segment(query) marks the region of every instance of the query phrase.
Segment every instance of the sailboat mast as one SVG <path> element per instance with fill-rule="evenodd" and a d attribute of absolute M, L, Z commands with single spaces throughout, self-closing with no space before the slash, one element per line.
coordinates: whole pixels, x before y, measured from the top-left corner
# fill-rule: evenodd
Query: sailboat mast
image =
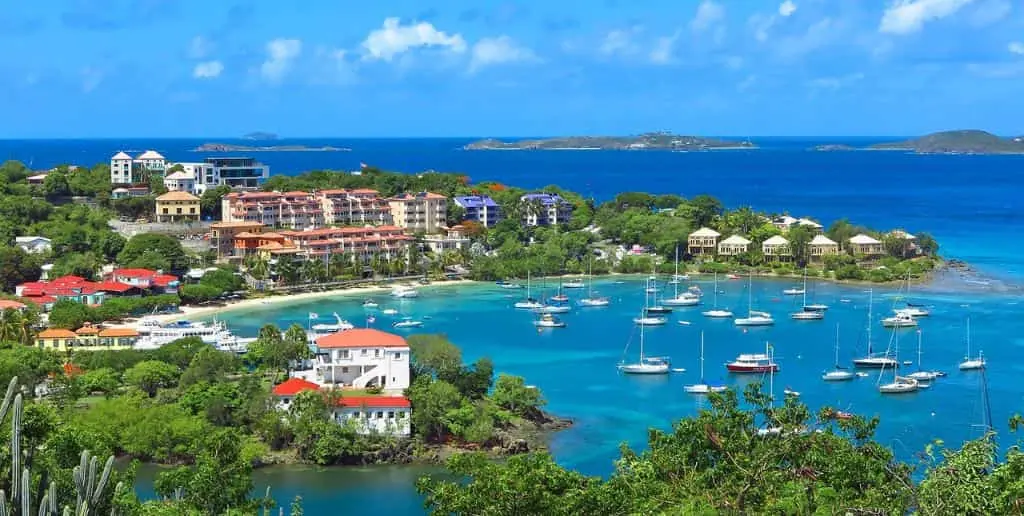
<path fill-rule="evenodd" d="M 917 330 L 918 338 L 918 361 L 917 359 L 918 365 L 918 370 L 921 370 L 922 354 L 922 333 L 920 329 Z"/>
<path fill-rule="evenodd" d="M 870 356 L 872 353 L 872 316 L 873 294 L 873 289 L 869 289 L 869 300 L 867 320 L 867 333 L 868 355 Z"/>
<path fill-rule="evenodd" d="M 714 309 L 718 310 L 717 309 L 718 307 L 717 303 L 718 291 L 717 283 L 718 285 L 717 278 L 717 272 L 715 272 L 714 275 Z"/>
<path fill-rule="evenodd" d="M 748 317 L 752 317 L 752 277 L 753 273 L 752 272 L 748 274 Z"/>
<path fill-rule="evenodd" d="M 970 323 L 970 319 L 968 316 L 966 323 L 966 328 L 967 336 L 966 334 L 967 348 L 967 356 L 969 360 L 971 353 L 971 340 Z"/>
<path fill-rule="evenodd" d="M 806 307 L 807 305 L 806 301 L 807 299 L 806 289 L 807 287 L 807 271 L 806 266 L 804 270 L 803 281 L 802 293 L 803 297 L 803 306 Z"/>
<path fill-rule="evenodd" d="M 673 278 L 674 289 L 674 293 L 675 299 L 679 297 L 678 289 L 679 283 L 679 246 L 677 245 L 675 249 L 675 270 Z"/>
<path fill-rule="evenodd" d="M 835 365 L 838 369 L 839 363 L 839 357 L 838 359 L 839 351 L 839 323 L 836 326 L 836 332 L 835 347 L 834 351 L 835 355 Z"/>
<path fill-rule="evenodd" d="M 702 330 L 700 338 L 700 383 L 703 384 L 705 383 L 704 378 L 704 333 Z"/>

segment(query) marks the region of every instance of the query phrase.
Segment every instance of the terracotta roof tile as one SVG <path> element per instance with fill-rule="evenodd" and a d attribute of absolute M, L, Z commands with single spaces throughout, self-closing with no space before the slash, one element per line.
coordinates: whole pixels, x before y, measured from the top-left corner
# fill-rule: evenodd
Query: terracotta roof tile
<path fill-rule="evenodd" d="M 407 343 L 403 337 L 371 328 L 358 328 L 334 333 L 317 339 L 316 343 L 318 347 L 324 349 L 343 348 L 364 347 L 368 348 L 375 347 L 408 347 Z"/>

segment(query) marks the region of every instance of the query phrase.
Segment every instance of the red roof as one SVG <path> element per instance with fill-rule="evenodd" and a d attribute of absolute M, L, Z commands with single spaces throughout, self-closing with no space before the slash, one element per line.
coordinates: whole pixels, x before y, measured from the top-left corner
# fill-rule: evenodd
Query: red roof
<path fill-rule="evenodd" d="M 26 307 L 26 305 L 20 302 L 11 300 L 4 299 L 0 299 L 0 310 L 7 309 L 22 309 Z"/>
<path fill-rule="evenodd" d="M 22 299 L 28 302 L 38 305 L 52 304 L 57 302 L 57 299 L 51 296 L 43 295 L 39 295 L 37 296 L 29 297 L 23 296 Z"/>
<path fill-rule="evenodd" d="M 164 274 L 160 274 L 155 276 L 152 280 L 155 285 L 159 286 L 164 287 L 170 284 L 170 283 L 178 281 L 177 277 L 173 275 Z"/>
<path fill-rule="evenodd" d="M 52 280 L 48 283 L 56 285 L 60 284 L 62 285 L 71 284 L 75 284 L 88 283 L 86 279 L 78 276 L 70 275 L 66 275 Z"/>
<path fill-rule="evenodd" d="M 104 281 L 94 284 L 93 287 L 100 291 L 124 293 L 136 287 L 125 283 L 114 281 Z"/>
<path fill-rule="evenodd" d="M 293 377 L 280 384 L 276 385 L 272 390 L 272 393 L 277 396 L 293 396 L 306 391 L 319 391 L 319 385 L 302 379 Z"/>
<path fill-rule="evenodd" d="M 338 332 L 321 337 L 315 341 L 318 347 L 329 349 L 334 348 L 409 347 L 403 337 L 371 328 L 358 328 Z"/>
<path fill-rule="evenodd" d="M 407 397 L 399 396 L 357 396 L 351 397 L 345 396 L 343 392 L 340 402 L 341 406 L 348 407 L 359 407 L 364 406 L 368 408 L 410 408 L 411 404 Z"/>
<path fill-rule="evenodd" d="M 132 278 L 150 278 L 156 275 L 156 271 L 139 268 L 127 268 L 123 269 L 117 269 L 112 272 L 113 276 L 118 276 Z"/>

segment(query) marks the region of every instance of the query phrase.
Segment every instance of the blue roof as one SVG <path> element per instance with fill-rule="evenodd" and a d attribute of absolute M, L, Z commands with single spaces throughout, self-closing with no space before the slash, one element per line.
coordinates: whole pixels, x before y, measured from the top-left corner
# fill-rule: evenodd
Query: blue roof
<path fill-rule="evenodd" d="M 489 207 L 498 207 L 497 203 L 490 197 L 485 195 L 486 196 L 458 196 L 454 198 L 455 202 L 459 205 L 465 208 L 479 208 L 484 206 Z"/>
<path fill-rule="evenodd" d="M 523 199 L 532 200 L 537 200 L 546 205 L 561 203 L 566 203 L 568 202 L 556 193 L 532 193 L 521 196 Z"/>

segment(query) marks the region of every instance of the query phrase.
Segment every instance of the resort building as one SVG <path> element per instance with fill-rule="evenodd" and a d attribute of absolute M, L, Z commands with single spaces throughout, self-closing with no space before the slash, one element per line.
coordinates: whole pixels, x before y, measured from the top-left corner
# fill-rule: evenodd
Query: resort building
<path fill-rule="evenodd" d="M 390 205 L 388 200 L 380 196 L 378 191 L 371 189 L 337 189 L 319 191 L 314 194 L 321 204 L 324 221 L 327 225 L 388 225 L 393 224 Z"/>
<path fill-rule="evenodd" d="M 172 191 L 157 197 L 155 201 L 155 208 L 156 222 L 161 223 L 170 223 L 193 222 L 200 220 L 200 199 L 190 193 L 181 191 Z"/>
<path fill-rule="evenodd" d="M 484 195 L 475 195 L 471 196 L 458 196 L 453 199 L 454 203 L 465 210 L 465 215 L 464 220 L 474 221 L 479 223 L 485 227 L 492 227 L 498 223 L 501 219 L 500 207 L 490 196 Z"/>
<path fill-rule="evenodd" d="M 796 223 L 797 226 L 806 228 L 812 232 L 812 234 L 821 234 L 824 229 L 823 225 L 815 221 L 808 218 L 799 218 Z"/>
<path fill-rule="evenodd" d="M 270 233 L 240 233 L 235 235 L 232 258 L 240 258 L 255 252 L 268 259 L 285 254 L 289 254 L 303 259 L 316 258 L 327 259 L 328 256 L 343 255 L 352 260 L 362 263 L 369 263 L 375 255 L 388 259 L 406 256 L 409 243 L 413 238 L 405 234 L 404 229 L 394 226 L 366 226 L 359 227 L 325 228 L 302 231 L 282 231 Z"/>
<path fill-rule="evenodd" d="M 789 241 L 780 235 L 776 235 L 769 238 L 762 243 L 762 253 L 766 259 L 786 259 L 792 256 Z"/>
<path fill-rule="evenodd" d="M 821 234 L 818 234 L 812 239 L 808 245 L 809 254 L 811 259 L 821 260 L 824 256 L 837 255 L 839 252 L 839 247 L 838 243 Z"/>
<path fill-rule="evenodd" d="M 196 182 L 196 178 L 192 175 L 184 171 L 179 170 L 171 173 L 166 176 L 163 181 L 165 188 L 170 192 L 185 192 L 202 195 L 197 191 Z"/>
<path fill-rule="evenodd" d="M 447 212 L 447 199 L 444 195 L 428 192 L 420 192 L 413 194 L 407 193 L 398 195 L 388 200 L 391 210 L 391 214 L 395 225 L 413 232 L 422 232 L 428 234 L 435 234 L 445 225 Z"/>
<path fill-rule="evenodd" d="M 400 393 L 410 385 L 410 348 L 403 337 L 371 328 L 359 328 L 337 332 L 318 338 L 315 343 L 315 356 L 313 372 L 317 384 L 361 389 L 378 387 L 391 392 Z"/>
<path fill-rule="evenodd" d="M 155 293 L 165 293 L 170 294 L 177 293 L 180 283 L 179 279 L 177 276 L 143 268 L 123 268 L 121 269 L 115 269 L 108 277 L 108 281 L 120 283 Z"/>
<path fill-rule="evenodd" d="M 33 254 L 45 253 L 50 251 L 52 247 L 52 242 L 50 239 L 40 236 L 20 236 L 15 238 L 15 245 L 28 253 Z"/>
<path fill-rule="evenodd" d="M 106 298 L 106 292 L 98 288 L 98 284 L 87 280 L 81 277 L 68 275 L 60 277 L 50 281 L 40 281 L 23 283 L 15 287 L 15 294 L 20 297 L 26 302 L 31 302 L 47 310 L 59 300 L 68 300 L 92 306 L 100 306 Z"/>
<path fill-rule="evenodd" d="M 205 164 L 212 166 L 209 182 L 205 177 L 203 183 L 209 186 L 225 185 L 235 188 L 256 188 L 269 177 L 269 166 L 265 165 L 250 157 L 211 157 L 204 160 Z"/>
<path fill-rule="evenodd" d="M 903 243 L 903 248 L 902 252 L 905 257 L 921 254 L 921 250 L 916 241 L 917 239 L 915 236 L 901 229 L 897 229 L 890 232 L 887 236 L 893 238 L 901 240 Z"/>
<path fill-rule="evenodd" d="M 688 240 L 687 253 L 693 256 L 713 255 L 717 252 L 718 240 L 721 234 L 714 230 L 706 227 L 702 227 L 688 236 Z"/>
<path fill-rule="evenodd" d="M 856 255 L 873 256 L 878 256 L 884 254 L 884 250 L 882 242 L 872 237 L 865 234 L 859 234 L 849 239 L 850 247 L 851 251 Z"/>
<path fill-rule="evenodd" d="M 748 252 L 751 241 L 739 235 L 733 235 L 721 241 L 718 245 L 718 254 L 724 256 L 736 256 Z"/>
<path fill-rule="evenodd" d="M 782 215 L 771 220 L 771 224 L 778 229 L 783 232 L 788 231 L 790 227 L 797 223 L 799 219 L 792 217 L 788 215 Z"/>
<path fill-rule="evenodd" d="M 356 431 L 362 434 L 380 434 L 406 436 L 411 434 L 411 404 L 408 398 L 399 395 L 359 396 L 347 396 L 343 390 L 333 407 L 329 407 L 329 418 L 339 424 L 354 425 Z M 277 408 L 284 411 L 288 410 L 296 396 L 303 392 L 322 392 L 319 385 L 297 377 L 293 377 L 274 387 L 271 392 L 278 399 Z M 326 396 L 329 391 L 323 391 Z"/>
<path fill-rule="evenodd" d="M 294 248 L 294 252 L 289 254 L 296 254 L 298 250 L 295 246 L 288 242 L 282 234 L 275 232 L 242 232 L 234 235 L 234 249 L 232 253 L 232 258 L 244 259 L 252 255 L 259 254 L 268 260 L 272 258 L 270 251 L 287 248 Z"/>
<path fill-rule="evenodd" d="M 523 211 L 523 223 L 528 226 L 544 226 L 565 224 L 570 221 L 573 209 L 573 205 L 556 193 L 534 193 L 523 195 L 519 200 L 525 204 Z"/>
<path fill-rule="evenodd" d="M 75 331 L 63 329 L 48 329 L 37 334 L 35 341 L 36 346 L 41 349 L 70 353 L 76 351 L 107 351 L 132 349 L 140 335 L 136 330 L 129 328 L 101 328 L 88 324 Z"/>
<path fill-rule="evenodd" d="M 141 173 L 143 169 L 162 175 L 168 164 L 166 158 L 156 151 L 148 150 L 134 158 L 124 152 L 119 152 L 112 157 L 110 163 L 111 184 L 117 185 L 122 184 L 132 184 L 141 181 Z"/>
<path fill-rule="evenodd" d="M 456 225 L 445 229 L 445 235 L 428 235 L 424 237 L 424 242 L 432 252 L 439 254 L 449 250 L 460 250 L 470 245 L 471 240 L 463 234 L 465 227 L 461 225 Z"/>
<path fill-rule="evenodd" d="M 243 233 L 261 233 L 265 226 L 260 222 L 236 221 L 222 221 L 211 224 L 211 245 L 216 252 L 218 260 L 229 259 L 234 256 L 235 242 L 236 235 Z"/>
<path fill-rule="evenodd" d="M 242 222 L 259 223 L 269 227 L 294 229 L 299 230 L 324 227 L 323 209 L 320 202 L 310 193 L 300 191 L 284 192 L 247 192 L 243 193 L 233 192 L 224 196 L 222 200 L 222 222 Z"/>

